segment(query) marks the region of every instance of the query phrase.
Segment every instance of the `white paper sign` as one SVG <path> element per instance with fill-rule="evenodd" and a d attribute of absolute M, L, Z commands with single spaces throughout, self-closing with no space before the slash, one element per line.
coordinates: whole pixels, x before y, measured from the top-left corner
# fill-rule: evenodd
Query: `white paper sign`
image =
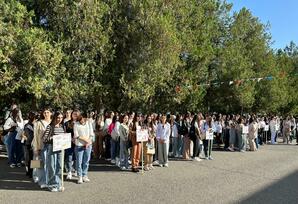
<path fill-rule="evenodd" d="M 206 131 L 206 139 L 209 140 L 213 140 L 214 138 L 214 136 L 213 131 L 209 132 L 211 131 Z"/>
<path fill-rule="evenodd" d="M 137 129 L 136 133 L 137 141 L 137 142 L 141 142 L 144 141 L 142 142 L 148 141 L 149 136 L 148 131 L 148 129 Z"/>
<path fill-rule="evenodd" d="M 243 130 L 242 133 L 244 134 L 248 134 L 249 132 L 249 127 L 247 126 L 243 126 Z"/>
<path fill-rule="evenodd" d="M 265 131 L 269 131 L 269 125 L 265 125 L 264 130 Z"/>
<path fill-rule="evenodd" d="M 56 151 L 64 150 L 62 149 L 67 149 L 71 147 L 71 133 L 63 133 L 65 134 L 54 135 L 53 138 L 53 149 L 54 153 Z"/>

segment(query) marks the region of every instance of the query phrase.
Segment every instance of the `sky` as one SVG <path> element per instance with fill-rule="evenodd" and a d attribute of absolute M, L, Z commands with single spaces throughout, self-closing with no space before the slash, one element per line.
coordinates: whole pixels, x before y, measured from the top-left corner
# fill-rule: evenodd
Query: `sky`
<path fill-rule="evenodd" d="M 255 16 L 259 18 L 261 22 L 265 24 L 270 23 L 270 31 L 272 38 L 273 43 L 272 48 L 276 49 L 283 48 L 291 42 L 292 40 L 297 46 L 298 42 L 298 0 L 226 0 L 230 3 L 233 3 L 233 11 L 238 11 L 244 7 L 248 8 L 253 14 Z"/>

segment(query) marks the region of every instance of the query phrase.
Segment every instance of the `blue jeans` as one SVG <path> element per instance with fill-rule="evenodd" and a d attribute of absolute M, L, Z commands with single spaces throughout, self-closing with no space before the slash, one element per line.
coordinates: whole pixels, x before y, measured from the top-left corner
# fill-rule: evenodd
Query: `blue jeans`
<path fill-rule="evenodd" d="M 21 163 L 22 157 L 22 153 L 23 149 L 22 146 L 21 141 L 15 139 L 17 134 L 17 131 L 13 131 L 15 132 L 9 132 L 7 136 L 7 141 L 6 139 L 8 150 L 8 154 L 9 164 L 14 164 Z"/>
<path fill-rule="evenodd" d="M 73 167 L 73 163 L 75 156 L 75 146 L 71 146 L 71 148 L 65 150 L 65 167 L 67 172 L 72 172 Z"/>
<path fill-rule="evenodd" d="M 258 150 L 259 146 L 259 139 L 258 138 L 259 137 L 255 138 L 256 147 Z"/>
<path fill-rule="evenodd" d="M 112 139 L 110 140 L 111 144 L 111 159 L 114 160 L 115 160 L 116 157 L 119 157 L 119 142 Z"/>
<path fill-rule="evenodd" d="M 173 137 L 172 140 L 173 141 L 172 148 L 172 154 L 174 155 L 171 155 L 175 157 L 179 156 L 178 142 L 179 138 L 177 137 Z"/>
<path fill-rule="evenodd" d="M 43 166 L 43 168 L 37 169 L 37 172 L 38 182 L 40 186 L 43 185 L 48 185 L 48 176 L 47 159 L 48 145 L 45 144 L 43 148 L 40 153 L 39 158 L 42 162 Z"/>
<path fill-rule="evenodd" d="M 61 186 L 61 151 L 59 151 L 53 152 L 53 145 L 51 144 L 48 145 L 47 158 L 48 177 L 48 185 L 49 189 L 60 188 Z"/>
<path fill-rule="evenodd" d="M 76 146 L 75 148 L 76 156 L 76 160 L 77 172 L 79 177 L 86 176 L 88 171 L 90 158 L 91 154 L 92 147 L 91 145 L 87 148 L 86 148 L 83 146 Z"/>
<path fill-rule="evenodd" d="M 128 160 L 129 156 L 128 149 L 128 141 L 126 141 L 120 140 L 120 167 L 124 167 L 128 168 L 129 166 Z"/>

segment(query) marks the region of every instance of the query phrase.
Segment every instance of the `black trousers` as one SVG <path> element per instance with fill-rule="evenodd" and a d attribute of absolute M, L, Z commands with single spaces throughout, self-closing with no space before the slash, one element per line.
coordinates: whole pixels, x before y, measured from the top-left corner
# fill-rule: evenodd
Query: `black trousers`
<path fill-rule="evenodd" d="M 26 175 L 28 175 L 31 179 L 33 175 L 33 169 L 31 167 L 31 160 L 33 160 L 33 150 L 31 146 L 32 145 L 24 145 L 23 147 L 24 151 L 25 161 L 26 171 Z"/>
<path fill-rule="evenodd" d="M 204 150 L 204 154 L 206 158 L 208 155 L 208 140 L 204 139 L 203 142 Z"/>
<path fill-rule="evenodd" d="M 190 139 L 193 143 L 193 157 L 199 157 L 200 152 L 200 148 L 199 141 L 197 137 L 193 138 L 190 138 Z"/>
<path fill-rule="evenodd" d="M 229 146 L 229 140 L 230 136 L 229 133 L 229 129 L 225 129 L 223 130 L 224 138 L 224 142 L 225 146 L 224 147 L 226 150 Z"/>
<path fill-rule="evenodd" d="M 104 138 L 105 146 L 105 157 L 106 159 L 110 159 L 111 157 L 111 137 L 110 135 L 106 135 Z"/>

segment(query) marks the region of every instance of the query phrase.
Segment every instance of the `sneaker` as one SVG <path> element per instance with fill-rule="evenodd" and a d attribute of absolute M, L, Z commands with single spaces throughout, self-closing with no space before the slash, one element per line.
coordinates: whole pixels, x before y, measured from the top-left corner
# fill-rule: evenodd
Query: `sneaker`
<path fill-rule="evenodd" d="M 76 170 L 74 173 L 74 177 L 77 177 L 78 176 Z"/>
<path fill-rule="evenodd" d="M 240 150 L 241 153 L 245 153 L 245 150 Z"/>
<path fill-rule="evenodd" d="M 159 164 L 159 167 L 163 167 L 163 165 L 161 164 Z"/>
<path fill-rule="evenodd" d="M 70 172 L 68 172 L 66 179 L 69 180 L 73 179 L 72 178 L 72 173 Z"/>
<path fill-rule="evenodd" d="M 235 150 L 233 148 L 229 147 L 228 146 L 228 150 L 234 152 Z"/>
<path fill-rule="evenodd" d="M 77 183 L 80 184 L 84 183 L 83 182 L 83 178 L 81 177 L 80 176 Z"/>
<path fill-rule="evenodd" d="M 41 189 L 48 188 L 48 187 L 46 184 L 42 184 L 40 187 Z"/>
<path fill-rule="evenodd" d="M 115 163 L 119 168 L 120 164 L 120 160 L 117 156 L 116 158 Z"/>
<path fill-rule="evenodd" d="M 198 157 L 195 157 L 194 160 L 196 161 L 200 161 L 202 160 Z"/>
<path fill-rule="evenodd" d="M 83 182 L 90 182 L 90 179 L 86 176 L 83 177 Z"/>
<path fill-rule="evenodd" d="M 208 159 L 209 160 L 214 160 L 213 157 L 210 156 Z"/>
<path fill-rule="evenodd" d="M 126 167 L 123 166 L 119 168 L 123 171 L 126 170 Z"/>
<path fill-rule="evenodd" d="M 167 162 L 165 165 L 164 163 L 164 167 L 168 167 L 168 166 Z"/>
<path fill-rule="evenodd" d="M 106 161 L 111 161 L 111 158 L 107 158 Z"/>
<path fill-rule="evenodd" d="M 10 167 L 11 168 L 15 168 L 17 166 L 15 164 L 11 164 Z"/>
<path fill-rule="evenodd" d="M 54 188 L 50 189 L 50 192 L 58 192 L 59 191 L 58 188 Z"/>
<path fill-rule="evenodd" d="M 153 162 L 153 165 L 158 165 L 159 163 L 159 161 L 157 160 Z"/>
<path fill-rule="evenodd" d="M 111 164 L 115 164 L 117 162 L 114 160 L 115 159 L 111 160 Z"/>
<path fill-rule="evenodd" d="M 19 168 L 23 165 L 21 163 L 17 163 L 16 167 L 17 166 Z"/>

